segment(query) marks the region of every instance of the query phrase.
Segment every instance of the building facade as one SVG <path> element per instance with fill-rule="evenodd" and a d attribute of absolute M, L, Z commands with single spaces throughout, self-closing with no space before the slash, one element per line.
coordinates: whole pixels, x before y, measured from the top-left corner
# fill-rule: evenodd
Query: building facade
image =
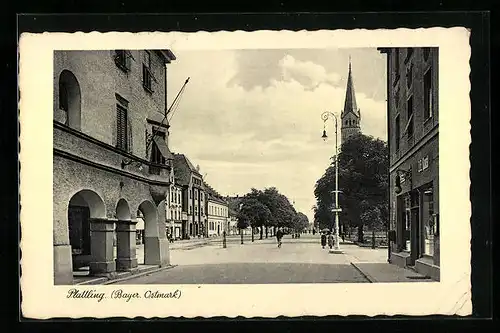
<path fill-rule="evenodd" d="M 438 48 L 382 48 L 378 50 L 387 55 L 388 138 L 390 155 L 390 262 L 403 267 L 412 266 L 419 272 L 436 280 L 440 279 L 439 192 L 439 156 L 438 127 L 439 123 L 438 96 Z"/>
<path fill-rule="evenodd" d="M 171 50 L 103 50 L 99 51 L 54 51 L 54 63 L 53 181 L 53 231 L 54 281 L 55 285 L 72 284 L 74 271 L 87 266 L 91 275 L 108 275 L 118 270 L 134 270 L 138 265 L 136 254 L 136 224 L 139 215 L 144 221 L 145 264 L 164 265 L 169 264 L 169 251 L 165 227 L 165 199 L 170 185 L 169 176 L 172 165 L 168 150 L 168 125 L 163 118 L 166 107 L 167 64 L 176 59 Z"/>
<path fill-rule="evenodd" d="M 207 229 L 207 234 L 209 237 L 216 236 L 221 236 L 224 231 L 228 234 L 230 227 L 229 222 L 229 210 L 228 203 L 223 199 L 221 195 L 217 193 L 214 189 L 205 183 L 206 193 Z"/>
<path fill-rule="evenodd" d="M 343 143 L 347 141 L 351 136 L 361 133 L 361 112 L 357 105 L 352 74 L 351 66 L 351 62 L 349 60 L 348 80 L 347 78 L 346 94 L 344 108 L 341 113 L 341 142 Z"/>
<path fill-rule="evenodd" d="M 174 167 L 176 175 L 176 182 L 182 189 L 182 228 L 181 226 L 182 239 L 206 236 L 206 231 L 205 227 L 207 219 L 205 208 L 205 190 L 203 184 L 203 178 L 199 171 L 184 154 L 174 154 Z"/>
<path fill-rule="evenodd" d="M 171 238 L 177 240 L 182 239 L 182 186 L 176 183 L 175 178 L 175 173 L 173 167 L 172 170 L 171 183 L 168 195 L 168 200 L 169 205 L 167 207 L 167 231 Z"/>

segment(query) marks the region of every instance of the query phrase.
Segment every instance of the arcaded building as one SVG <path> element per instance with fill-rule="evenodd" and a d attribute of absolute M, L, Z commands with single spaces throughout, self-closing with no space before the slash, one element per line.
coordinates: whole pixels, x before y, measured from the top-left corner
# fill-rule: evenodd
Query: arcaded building
<path fill-rule="evenodd" d="M 390 253 L 389 262 L 403 267 L 411 267 L 419 272 L 436 280 L 440 278 L 439 188 L 439 151 L 438 66 L 438 48 L 380 48 L 381 52 L 387 54 L 387 91 L 388 139 L 390 155 Z"/>
<path fill-rule="evenodd" d="M 73 283 L 73 272 L 83 267 L 88 267 L 90 275 L 101 275 L 112 276 L 115 271 L 135 270 L 138 266 L 136 251 L 136 228 L 137 218 L 144 220 L 144 264 L 159 265 L 169 265 L 169 250 L 166 238 L 166 196 L 170 188 L 170 174 L 173 158 L 168 149 L 168 124 L 164 117 L 166 106 L 167 65 L 176 58 L 170 50 L 103 50 L 99 51 L 54 51 L 53 72 L 54 85 L 53 162 L 53 230 L 54 280 L 56 285 Z"/>

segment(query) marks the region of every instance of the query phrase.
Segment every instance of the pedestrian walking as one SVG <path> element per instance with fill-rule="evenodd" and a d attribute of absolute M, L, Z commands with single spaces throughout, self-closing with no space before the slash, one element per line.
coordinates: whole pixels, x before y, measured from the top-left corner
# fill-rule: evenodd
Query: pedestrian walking
<path fill-rule="evenodd" d="M 276 235 L 278 244 L 278 248 L 281 248 L 282 242 L 283 232 L 281 228 L 277 230 Z"/>
<path fill-rule="evenodd" d="M 334 244 L 334 240 L 333 235 L 332 233 L 329 233 L 328 238 L 328 245 L 330 249 L 332 249 Z"/>
<path fill-rule="evenodd" d="M 325 248 L 326 244 L 326 235 L 327 234 L 323 233 L 321 235 L 321 244 L 323 249 Z"/>

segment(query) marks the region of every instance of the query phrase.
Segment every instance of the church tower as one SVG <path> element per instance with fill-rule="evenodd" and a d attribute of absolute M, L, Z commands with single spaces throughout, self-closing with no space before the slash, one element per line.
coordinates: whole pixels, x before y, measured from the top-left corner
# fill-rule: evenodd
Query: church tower
<path fill-rule="evenodd" d="M 349 69 L 347 82 L 346 93 L 344 108 L 341 113 L 341 142 L 343 143 L 347 141 L 349 137 L 355 134 L 361 133 L 361 129 L 360 124 L 361 118 L 360 109 L 358 109 L 356 101 L 353 81 L 351 69 L 351 61 L 349 56 Z"/>

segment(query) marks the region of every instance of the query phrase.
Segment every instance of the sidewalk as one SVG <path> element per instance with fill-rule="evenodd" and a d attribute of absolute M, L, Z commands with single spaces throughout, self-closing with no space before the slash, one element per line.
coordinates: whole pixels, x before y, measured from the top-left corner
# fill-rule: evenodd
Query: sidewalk
<path fill-rule="evenodd" d="M 342 247 L 344 254 L 350 262 L 352 266 L 362 273 L 370 282 L 380 282 L 384 283 L 399 282 L 436 282 L 429 277 L 424 276 L 410 269 L 406 269 L 387 262 L 388 253 L 387 249 L 374 249 L 362 247 L 355 245 L 347 245 Z"/>

